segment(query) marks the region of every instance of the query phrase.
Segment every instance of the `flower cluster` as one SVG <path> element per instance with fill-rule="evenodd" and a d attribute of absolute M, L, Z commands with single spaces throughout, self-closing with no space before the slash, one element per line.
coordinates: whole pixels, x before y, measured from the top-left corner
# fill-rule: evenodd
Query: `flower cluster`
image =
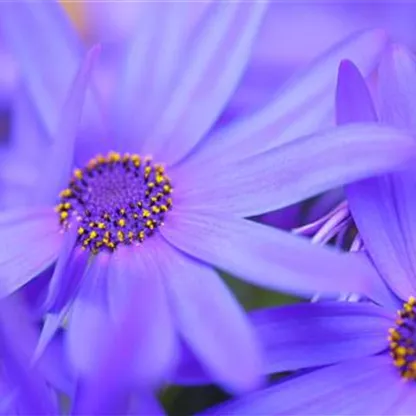
<path fill-rule="evenodd" d="M 236 398 L 206 409 L 204 414 L 416 414 L 416 201 L 413 165 L 416 159 L 415 110 L 416 65 L 409 50 L 393 43 L 382 29 L 356 32 L 336 44 L 278 89 L 271 78 L 272 98 L 230 115 L 232 104 L 246 81 L 247 68 L 256 60 L 253 51 L 271 7 L 266 0 L 193 2 L 138 2 L 134 27 L 119 45 L 97 42 L 91 48 L 72 25 L 59 2 L 24 0 L 0 3 L 0 33 L 16 65 L 19 82 L 13 107 L 9 148 L 4 152 L 11 165 L 0 168 L 0 354 L 2 359 L 0 412 L 6 414 L 164 414 L 156 395 L 171 385 L 215 384 Z M 272 292 L 294 296 L 295 304 L 246 311 L 237 292 L 224 283 L 230 276 Z M 307 212 L 291 231 L 261 223 L 263 216 L 282 209 Z M 279 381 L 265 387 L 267 376 L 278 373 Z M 12 188 L 19 197 L 3 198 Z"/>

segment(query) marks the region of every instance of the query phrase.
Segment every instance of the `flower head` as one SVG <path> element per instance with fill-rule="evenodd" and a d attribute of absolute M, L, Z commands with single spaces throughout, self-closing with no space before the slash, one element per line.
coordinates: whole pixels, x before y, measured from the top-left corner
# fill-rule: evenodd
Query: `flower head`
<path fill-rule="evenodd" d="M 257 393 L 219 408 L 221 413 L 234 414 L 364 414 L 397 415 L 414 413 L 416 402 L 416 310 L 415 289 L 416 285 L 414 248 L 415 234 L 414 186 L 413 169 L 403 171 L 347 185 L 347 199 L 367 256 L 371 258 L 380 280 L 386 283 L 385 295 L 375 304 L 369 301 L 362 303 L 322 302 L 254 312 L 252 319 L 268 352 L 267 372 L 311 369 Z M 379 117 L 376 111 L 365 82 L 356 67 L 348 61 L 341 65 L 338 92 L 338 118 L 340 122 L 374 119 L 380 117 L 382 121 L 413 130 L 414 97 L 409 91 L 416 82 L 416 68 L 413 57 L 402 47 L 394 46 L 385 52 L 379 71 Z"/>
<path fill-rule="evenodd" d="M 330 51 L 264 109 L 220 131 L 210 131 L 240 80 L 250 49 L 266 6 L 265 2 L 212 2 L 191 37 L 183 34 L 185 11 L 192 3 L 147 3 L 135 36 L 127 46 L 114 96 L 102 109 L 92 70 L 99 48 L 92 48 L 74 79 L 69 95 L 63 99 L 80 54 L 79 43 L 64 20 L 57 4 L 46 1 L 35 5 L 29 1 L 16 4 L 1 4 L 0 23 L 19 62 L 45 134 L 54 139 L 52 149 L 45 161 L 44 171 L 36 187 L 38 200 L 33 206 L 0 215 L 0 232 L 7 247 L 1 273 L 0 295 L 7 296 L 51 266 L 53 271 L 43 311 L 48 312 L 38 350 L 39 354 L 69 311 L 67 342 L 70 358 L 82 377 L 98 365 L 112 336 L 108 321 L 118 322 L 125 313 L 127 294 L 137 294 L 131 333 L 147 342 L 137 352 L 131 367 L 132 376 L 154 381 L 166 375 L 174 363 L 179 339 L 186 343 L 214 379 L 233 391 L 248 390 L 259 383 L 261 365 L 257 342 L 242 309 L 213 269 L 218 267 L 256 284 L 309 295 L 318 290 L 332 291 L 340 285 L 332 277 L 338 273 L 357 272 L 344 284 L 349 291 L 375 293 L 384 290 L 365 261 L 313 246 L 299 238 L 249 221 L 243 218 L 279 208 L 338 185 L 391 169 L 413 157 L 414 138 L 398 130 L 365 123 L 298 138 L 316 128 L 332 109 L 332 91 L 336 81 L 335 65 L 343 55 L 357 57 L 365 71 L 371 71 L 385 44 L 385 36 L 378 31 L 356 34 Z M 355 160 L 353 164 L 342 164 L 346 154 Z M 85 95 L 85 111 L 78 127 Z M 39 33 L 34 40 L 27 42 L 32 33 Z"/>

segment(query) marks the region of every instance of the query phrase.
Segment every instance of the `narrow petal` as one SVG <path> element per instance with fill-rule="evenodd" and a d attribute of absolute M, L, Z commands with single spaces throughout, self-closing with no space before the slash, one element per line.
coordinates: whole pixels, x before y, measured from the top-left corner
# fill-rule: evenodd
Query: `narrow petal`
<path fill-rule="evenodd" d="M 78 63 L 82 55 L 82 46 L 64 10 L 57 1 L 45 1 L 33 3 L 29 0 L 23 0 L 16 3 L 2 2 L 0 6 L 0 25 L 5 43 L 17 61 L 31 99 L 35 103 L 47 134 L 50 140 L 55 131 L 60 109 L 63 105 L 70 81 L 75 75 Z"/>
<path fill-rule="evenodd" d="M 70 89 L 65 105 L 63 106 L 61 116 L 56 133 L 57 138 L 52 149 L 49 161 L 46 165 L 39 191 L 41 197 L 47 199 L 49 196 L 51 202 L 56 200 L 59 191 L 65 187 L 65 184 L 70 176 L 70 172 L 73 165 L 74 150 L 74 146 L 84 102 L 86 90 L 88 86 L 93 65 L 101 48 L 96 46 L 89 51 L 81 65 Z"/>
<path fill-rule="evenodd" d="M 416 290 L 416 281 L 413 277 L 416 272 L 415 236 L 416 230 L 416 203 L 413 196 L 415 184 L 413 172 L 409 171 L 365 180 L 346 186 L 346 193 L 350 209 L 366 247 L 380 272 L 397 295 L 405 299 Z M 410 114 L 409 107 L 413 99 L 403 100 L 403 88 L 410 74 L 393 71 L 394 56 L 398 57 L 397 64 L 401 63 L 404 58 L 404 65 L 398 65 L 399 70 L 409 69 L 409 58 L 403 57 L 403 52 L 399 51 L 395 54 L 389 53 L 382 63 L 380 71 L 380 111 L 384 120 L 402 127 L 412 128 L 411 124 L 407 125 L 399 115 Z M 372 121 L 377 119 L 365 82 L 353 64 L 345 64 L 340 68 L 337 102 L 337 118 L 339 123 L 355 121 Z"/>
<path fill-rule="evenodd" d="M 343 60 L 340 66 L 338 74 L 338 80 L 336 94 L 336 114 L 337 124 L 343 124 L 351 122 L 358 122 L 377 121 L 377 116 L 371 96 L 364 79 L 356 66 L 351 61 Z"/>
<path fill-rule="evenodd" d="M 185 341 L 194 352 L 207 372 L 211 374 L 213 379 L 229 390 L 238 392 L 250 390 L 258 386 L 261 381 L 260 375 L 261 369 L 260 352 L 252 330 L 242 308 L 214 270 L 202 263 L 198 262 L 174 249 L 165 243 L 165 247 L 160 247 L 158 253 L 158 261 L 165 274 L 165 281 L 169 288 L 169 295 L 180 331 Z"/>
<path fill-rule="evenodd" d="M 415 58 L 413 54 L 403 46 L 399 45 L 392 45 L 386 51 L 381 62 L 379 70 L 379 99 L 380 117 L 383 121 L 391 123 L 398 127 L 410 129 L 414 131 L 416 127 L 416 67 Z"/>
<path fill-rule="evenodd" d="M 169 2 L 171 3 L 144 3 L 140 5 L 140 13 L 138 25 L 121 63 L 120 73 L 114 103 L 114 134 L 121 147 L 130 151 L 139 149 L 149 128 L 155 124 L 161 110 L 161 105 L 166 105 L 174 77 L 178 72 L 179 61 L 183 58 L 186 43 L 185 37 L 190 8 L 195 6 L 185 3 Z M 164 29 L 156 31 L 156 26 Z"/>
<path fill-rule="evenodd" d="M 48 288 L 48 292 L 44 304 L 44 310 L 50 312 L 56 312 L 61 310 L 68 302 L 71 297 L 73 297 L 81 279 L 87 264 L 88 258 L 88 253 L 83 250 L 74 250 L 77 235 L 75 227 L 64 234 L 63 242 L 57 262 L 55 266 L 51 280 Z"/>
<path fill-rule="evenodd" d="M 0 245 L 0 297 L 4 297 L 9 295 L 37 276 L 54 262 L 58 256 L 62 241 L 62 235 L 59 229 L 59 222 L 52 208 L 39 208 L 33 209 L 23 208 L 12 212 L 7 211 L 0 214 L 0 226 L 2 238 Z"/>
<path fill-rule="evenodd" d="M 276 308 L 264 309 L 250 313 L 250 318 L 265 349 L 266 363 L 265 373 L 269 374 L 311 367 L 315 367 L 376 354 L 383 351 L 387 348 L 387 336 L 396 318 L 395 312 L 370 304 L 366 304 L 343 302 L 320 302 L 293 305 Z"/>
<path fill-rule="evenodd" d="M 213 2 L 210 10 L 188 48 L 184 65 L 177 79 L 169 101 L 161 114 L 149 136 L 153 142 L 145 149 L 167 163 L 174 163 L 187 154 L 198 142 L 210 128 L 219 116 L 237 86 L 250 55 L 250 51 L 268 1 L 256 1 L 247 2 L 241 1 L 227 3 Z M 181 138 L 173 141 L 172 138 Z"/>
<path fill-rule="evenodd" d="M 389 127 L 372 124 L 358 123 L 328 130 L 302 138 L 257 156 L 232 164 L 224 164 L 221 159 L 206 167 L 196 170 L 184 168 L 172 174 L 177 176 L 175 187 L 181 204 L 191 207 L 201 207 L 227 211 L 245 217 L 259 214 L 287 206 L 339 186 L 367 177 L 400 168 L 414 159 L 416 152 L 416 143 L 413 137 L 406 132 Z"/>
<path fill-rule="evenodd" d="M 158 380 L 166 376 L 174 362 L 176 351 L 176 333 L 173 320 L 165 290 L 163 278 L 155 258 L 155 251 L 158 245 L 153 241 L 147 241 L 143 247 L 129 247 L 125 249 L 118 249 L 111 259 L 111 269 L 108 281 L 110 314 L 112 321 L 117 322 L 126 312 L 126 308 L 129 304 L 127 300 L 132 296 L 135 301 L 129 312 L 135 317 L 131 321 L 131 339 L 136 341 L 138 352 L 134 358 L 134 372 L 138 378 L 149 380 Z"/>
<path fill-rule="evenodd" d="M 74 398 L 71 415 L 120 415 L 124 414 L 133 415 L 143 415 L 164 414 L 158 412 L 157 400 L 148 393 L 144 393 L 140 390 L 137 395 L 140 402 L 136 404 L 136 397 L 132 397 L 133 387 L 131 380 L 131 367 L 136 351 L 136 342 L 131 343 L 132 338 L 126 338 L 126 334 L 131 333 L 135 318 L 134 306 L 131 310 L 133 295 L 125 306 L 132 312 L 126 315 L 117 329 L 113 334 L 110 344 L 98 366 L 91 374 L 79 380 L 77 391 Z"/>
<path fill-rule="evenodd" d="M 42 306 L 42 312 L 46 314 L 42 329 L 33 359 L 34 361 L 38 360 L 57 333 L 72 306 L 79 289 L 86 270 L 88 266 L 89 257 L 89 253 L 84 250 L 75 247 L 76 233 L 76 229 L 73 229 L 65 234 L 59 256 L 50 281 L 47 294 Z"/>
<path fill-rule="evenodd" d="M 302 72 L 291 79 L 279 93 L 273 102 L 260 111 L 218 132 L 209 140 L 192 162 L 199 166 L 210 160 L 221 158 L 224 164 L 256 154 L 260 153 L 282 144 L 320 129 L 324 123 L 331 123 L 334 104 L 333 96 L 337 80 L 337 71 L 340 60 L 349 59 L 357 65 L 364 75 L 369 75 L 375 68 L 386 45 L 387 35 L 378 29 L 356 33 L 336 45 L 316 60 Z"/>
<path fill-rule="evenodd" d="M 109 255 L 102 254 L 93 259 L 85 273 L 84 280 L 79 293 L 73 304 L 67 330 L 66 343 L 69 358 L 76 374 L 81 376 L 90 374 L 98 367 L 100 361 L 104 355 L 106 350 L 104 346 L 109 345 L 111 334 L 108 323 L 108 299 L 107 280 L 109 276 L 108 270 L 109 260 Z"/>
<path fill-rule="evenodd" d="M 265 390 L 260 391 L 206 412 L 205 415 L 255 415 L 264 414 L 297 415 L 381 415 L 385 413 L 398 398 L 402 390 L 402 381 L 392 365 L 390 357 L 386 354 L 381 356 L 348 361 L 340 364 L 313 371 L 307 374 L 291 378 Z"/>
<path fill-rule="evenodd" d="M 198 212 L 186 212 L 176 209 L 170 213 L 162 230 L 163 236 L 173 245 L 192 256 L 255 284 L 300 295 L 313 296 L 316 292 L 336 294 L 340 292 L 365 294 L 373 298 L 384 299 L 385 291 L 377 273 L 364 255 L 340 253 L 332 249 L 313 245 L 304 239 L 279 230 L 246 220 L 238 219 L 221 214 Z"/>
<path fill-rule="evenodd" d="M 84 48 L 61 4 L 55 0 L 35 2 L 28 0 L 22 0 L 16 3 L 0 2 L 0 26 L 2 33 L 2 38 L 16 60 L 31 102 L 46 140 L 53 142 L 56 137 L 56 129 L 60 116 L 60 112 L 65 103 L 69 87 L 84 53 Z M 80 129 L 84 137 L 84 143 L 89 142 L 92 128 L 104 138 L 104 121 L 101 113 L 100 102 L 96 89 L 87 96 L 86 104 Z"/>
<path fill-rule="evenodd" d="M 382 177 L 364 181 L 350 186 L 346 189 L 350 209 L 366 248 L 380 273 L 394 292 L 403 299 L 407 299 L 410 293 L 416 293 L 416 281 L 415 277 L 416 269 L 415 237 L 416 203 L 414 196 L 414 191 L 416 183 L 413 174 L 386 175 Z"/>

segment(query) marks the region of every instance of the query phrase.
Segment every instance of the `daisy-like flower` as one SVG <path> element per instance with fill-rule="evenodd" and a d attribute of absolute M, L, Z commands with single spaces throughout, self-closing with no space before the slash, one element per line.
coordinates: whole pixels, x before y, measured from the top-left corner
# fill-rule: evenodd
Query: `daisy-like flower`
<path fill-rule="evenodd" d="M 268 373 L 312 368 L 312 370 L 290 378 L 267 389 L 209 412 L 209 414 L 247 414 L 404 415 L 415 414 L 416 405 L 416 286 L 414 246 L 415 236 L 415 186 L 413 169 L 386 175 L 349 185 L 347 189 L 348 200 L 365 248 L 380 276 L 389 288 L 390 296 L 378 305 L 369 303 L 320 302 L 254 312 L 252 319 L 268 353 Z M 414 129 L 415 103 L 412 89 L 416 84 L 416 68 L 414 59 L 403 47 L 395 46 L 387 51 L 379 69 L 378 104 L 379 118 L 383 122 Z M 345 61 L 341 67 L 338 94 L 338 118 L 340 123 L 360 120 L 375 120 L 377 116 L 370 94 L 360 73 L 352 63 Z"/>
<path fill-rule="evenodd" d="M 265 2 L 212 2 L 192 36 L 182 34 L 188 3 L 146 3 L 136 35 L 129 46 L 121 66 L 118 87 L 104 118 L 93 101 L 99 95 L 93 85 L 87 98 L 84 119 L 78 130 L 78 121 L 95 51 L 90 52 L 76 77 L 57 124 L 65 90 L 81 50 L 55 2 L 24 2 L 0 4 L 0 25 L 20 67 L 46 136 L 56 138 L 50 154 L 45 155 L 44 171 L 37 185 L 32 207 L 1 213 L 2 252 L 0 294 L 7 297 L 46 270 L 53 271 L 43 310 L 48 312 L 39 348 L 39 352 L 67 313 L 71 309 L 67 332 L 68 354 L 80 375 L 88 374 L 102 357 L 112 336 L 108 322 L 120 320 L 128 293 L 137 293 L 135 320 L 130 330 L 146 341 L 130 368 L 134 377 L 153 377 L 164 374 L 173 362 L 179 339 L 192 350 L 212 378 L 234 392 L 252 388 L 260 381 L 261 365 L 256 339 L 241 307 L 224 285 L 214 266 L 256 284 L 311 296 L 315 292 L 358 292 L 382 298 L 384 289 L 365 257 L 347 256 L 325 248 L 312 246 L 301 238 L 243 219 L 291 204 L 344 183 L 396 168 L 412 159 L 416 148 L 412 137 L 403 131 L 371 124 L 358 124 L 298 138 L 320 126 L 331 114 L 338 61 L 346 56 L 357 61 L 365 74 L 372 71 L 387 40 L 379 31 L 359 33 L 341 43 L 285 88 L 269 106 L 217 133 L 209 132 L 235 88 L 244 69 L 253 40 L 265 8 Z"/>

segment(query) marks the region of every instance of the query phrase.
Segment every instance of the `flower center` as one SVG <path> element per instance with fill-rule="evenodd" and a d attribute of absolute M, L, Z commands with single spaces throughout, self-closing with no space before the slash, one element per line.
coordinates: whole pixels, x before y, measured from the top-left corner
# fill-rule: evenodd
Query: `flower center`
<path fill-rule="evenodd" d="M 398 312 L 398 316 L 395 327 L 389 330 L 390 334 L 389 338 L 390 346 L 390 353 L 393 358 L 395 366 L 398 367 L 403 378 L 409 380 L 416 380 L 416 298 L 410 297 L 408 302 L 404 303 L 403 309 Z"/>
<path fill-rule="evenodd" d="M 56 208 L 59 215 L 61 225 L 67 230 L 75 221 L 77 228 L 77 243 L 94 254 L 102 250 L 114 251 L 119 244 L 127 244 L 142 243 L 146 237 L 151 236 L 159 226 L 163 224 L 165 213 L 172 208 L 172 186 L 163 166 L 153 163 L 150 158 L 143 159 L 137 154 L 128 154 L 122 155 L 111 151 L 107 156 L 98 156 L 90 160 L 86 167 L 82 169 L 75 169 L 68 188 L 64 189 L 60 194 L 60 202 Z"/>

